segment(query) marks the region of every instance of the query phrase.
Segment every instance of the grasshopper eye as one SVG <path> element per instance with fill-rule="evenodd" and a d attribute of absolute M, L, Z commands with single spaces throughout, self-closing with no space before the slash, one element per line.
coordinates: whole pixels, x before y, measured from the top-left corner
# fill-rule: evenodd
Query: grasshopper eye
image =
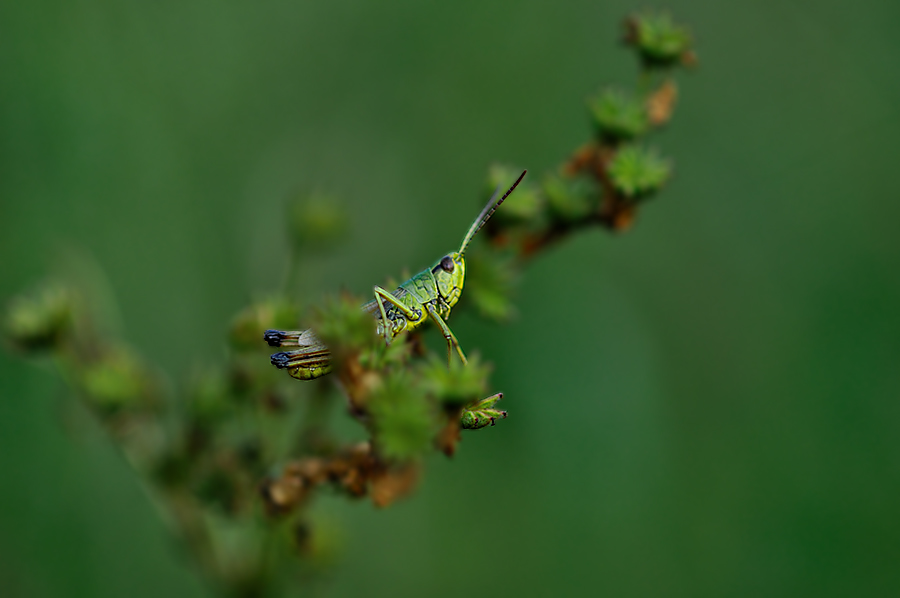
<path fill-rule="evenodd" d="M 440 267 L 447 272 L 452 272 L 455 266 L 453 261 L 451 257 L 446 256 L 441 259 L 440 263 Z"/>

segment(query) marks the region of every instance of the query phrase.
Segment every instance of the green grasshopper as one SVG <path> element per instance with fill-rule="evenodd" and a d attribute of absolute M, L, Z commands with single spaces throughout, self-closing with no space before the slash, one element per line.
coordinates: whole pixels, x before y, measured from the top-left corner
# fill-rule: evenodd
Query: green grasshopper
<path fill-rule="evenodd" d="M 373 289 L 374 299 L 362 306 L 362 310 L 372 314 L 376 321 L 376 333 L 383 336 L 387 345 L 401 333 L 417 328 L 430 318 L 439 328 L 448 345 L 448 364 L 451 360 L 454 348 L 465 365 L 467 360 L 455 336 L 445 321 L 460 297 L 464 283 L 465 271 L 465 251 L 474 236 L 478 233 L 495 211 L 513 191 L 528 171 L 524 171 L 499 200 L 499 187 L 470 227 L 458 251 L 445 255 L 432 267 L 421 272 L 399 286 L 397 290 L 390 292 L 377 285 Z M 331 353 L 312 330 L 298 331 L 266 330 L 264 340 L 272 347 L 299 347 L 295 350 L 276 353 L 271 356 L 271 363 L 280 369 L 287 369 L 292 377 L 302 380 L 314 379 L 332 372 Z"/>

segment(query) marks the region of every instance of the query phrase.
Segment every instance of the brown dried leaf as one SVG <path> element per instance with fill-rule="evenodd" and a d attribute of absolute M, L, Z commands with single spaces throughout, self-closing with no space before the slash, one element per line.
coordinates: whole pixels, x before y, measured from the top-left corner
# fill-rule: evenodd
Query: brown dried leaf
<path fill-rule="evenodd" d="M 420 466 L 414 462 L 402 466 L 390 468 L 382 468 L 372 472 L 371 477 L 371 496 L 373 503 L 376 507 L 383 508 L 388 506 L 397 500 L 411 493 L 417 485 L 420 475 Z"/>
<path fill-rule="evenodd" d="M 460 421 L 459 409 L 450 414 L 448 421 L 438 434 L 436 440 L 437 448 L 443 452 L 448 457 L 452 457 L 461 438 Z"/>
<path fill-rule="evenodd" d="M 577 150 L 563 167 L 563 173 L 568 176 L 573 176 L 584 170 L 589 168 L 596 161 L 596 147 L 590 143 L 584 145 Z"/>
<path fill-rule="evenodd" d="M 671 119 L 677 99 L 678 93 L 676 84 L 671 80 L 667 80 L 655 91 L 649 96 L 646 102 L 648 117 L 653 126 L 660 126 L 667 123 Z"/>

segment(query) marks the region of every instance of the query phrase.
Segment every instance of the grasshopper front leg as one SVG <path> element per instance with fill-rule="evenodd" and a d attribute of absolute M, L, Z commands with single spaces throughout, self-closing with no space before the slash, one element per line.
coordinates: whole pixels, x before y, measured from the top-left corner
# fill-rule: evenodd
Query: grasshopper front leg
<path fill-rule="evenodd" d="M 463 364 L 467 364 L 467 360 L 455 336 L 447 324 L 440 316 L 432 305 L 426 304 L 425 306 L 428 314 L 440 329 L 442 334 L 447 341 L 448 345 L 448 366 L 452 360 L 452 349 L 455 348 L 459 355 Z"/>
<path fill-rule="evenodd" d="M 394 335 L 393 330 L 388 319 L 384 303 L 386 301 L 399 310 L 406 318 L 408 322 L 414 321 L 421 317 L 421 313 L 417 313 L 400 301 L 390 293 L 381 287 L 376 285 L 373 290 L 382 320 L 385 342 L 388 346 L 391 342 Z"/>

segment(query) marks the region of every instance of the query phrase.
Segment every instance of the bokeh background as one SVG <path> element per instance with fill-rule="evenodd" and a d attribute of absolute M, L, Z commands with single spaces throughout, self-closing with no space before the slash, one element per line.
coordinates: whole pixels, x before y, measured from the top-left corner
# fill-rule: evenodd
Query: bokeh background
<path fill-rule="evenodd" d="M 441 596 L 578 595 L 639 596 L 893 596 L 900 590 L 900 257 L 898 184 L 900 5 L 875 1 L 696 1 L 664 4 L 696 32 L 701 66 L 680 79 L 681 97 L 674 121 L 654 142 L 676 161 L 676 178 L 627 235 L 588 231 L 540 256 L 521 282 L 518 317 L 510 326 L 489 325 L 466 313 L 450 321 L 465 347 L 496 363 L 493 386 L 504 391 L 511 417 L 496 428 L 467 435 L 455 459 L 432 458 L 418 495 L 385 511 L 337 500 L 328 508 L 343 530 L 344 555 L 318 596 Z M 406 268 L 416 271 L 456 245 L 479 205 L 487 163 L 499 159 L 528 167 L 535 175 L 553 168 L 590 135 L 583 98 L 607 82 L 634 83 L 634 56 L 616 45 L 621 17 L 645 5 L 619 1 L 360 2 L 37 0 L 0 3 L 0 300 L 30 286 L 74 254 L 96 262 L 116 295 L 124 335 L 177 380 L 196 362 L 223 356 L 226 323 L 252 297 L 277 289 L 282 273 L 284 203 L 301 189 L 323 189 L 344 199 L 353 213 L 349 242 L 311 264 L 304 275 L 311 289 L 363 291 Z M 121 458 L 98 429 L 68 424 L 58 405 L 65 392 L 56 375 L 0 351 L 0 595 L 12 597 L 208 596 Z"/>

